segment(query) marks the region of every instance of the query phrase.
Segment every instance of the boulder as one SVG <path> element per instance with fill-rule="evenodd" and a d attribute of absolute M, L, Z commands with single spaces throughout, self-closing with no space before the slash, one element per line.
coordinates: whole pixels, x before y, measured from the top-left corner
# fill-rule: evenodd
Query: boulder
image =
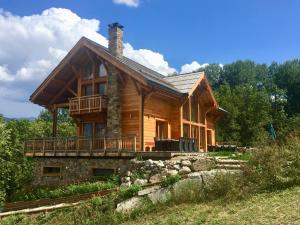
<path fill-rule="evenodd" d="M 131 182 L 130 181 L 128 182 L 124 182 L 119 186 L 122 187 L 127 187 L 131 186 Z"/>
<path fill-rule="evenodd" d="M 160 174 L 156 174 L 152 176 L 151 176 L 149 180 L 150 183 L 154 183 L 161 182 L 163 180 L 163 176 Z"/>
<path fill-rule="evenodd" d="M 200 172 L 195 172 L 188 174 L 188 178 L 195 179 L 201 179 L 202 181 L 202 173 Z"/>
<path fill-rule="evenodd" d="M 140 207 L 142 205 L 143 201 L 142 202 L 142 197 L 134 197 L 117 204 L 116 212 L 117 211 L 118 212 L 127 213 L 136 208 Z"/>
<path fill-rule="evenodd" d="M 168 170 L 166 173 L 167 176 L 174 176 L 178 174 L 178 171 L 176 170 Z"/>
<path fill-rule="evenodd" d="M 181 167 L 180 165 L 177 164 L 173 165 L 173 167 L 174 169 L 179 171 Z"/>
<path fill-rule="evenodd" d="M 147 195 L 156 191 L 161 188 L 160 187 L 159 185 L 158 185 L 153 186 L 148 188 L 146 188 L 138 192 L 138 196 L 142 196 Z"/>
<path fill-rule="evenodd" d="M 153 162 L 157 167 L 161 168 L 165 166 L 164 161 L 163 163 L 160 159 L 159 161 L 153 161 Z"/>
<path fill-rule="evenodd" d="M 179 170 L 179 174 L 182 175 L 184 175 L 190 173 L 191 171 L 191 169 L 189 167 L 185 166 L 184 166 Z"/>
<path fill-rule="evenodd" d="M 149 182 L 145 179 L 136 179 L 134 182 L 134 184 L 142 186 L 148 183 Z"/>
<path fill-rule="evenodd" d="M 191 162 L 188 160 L 184 160 L 181 162 L 181 166 L 189 166 L 187 167 L 191 166 Z"/>
<path fill-rule="evenodd" d="M 170 188 L 164 188 L 160 189 L 156 191 L 149 194 L 148 195 L 148 196 L 150 200 L 153 204 L 161 203 L 165 203 L 169 200 L 171 199 L 172 194 Z"/>
<path fill-rule="evenodd" d="M 202 158 L 203 159 L 198 159 L 192 163 L 191 168 L 194 171 L 205 171 L 210 170 L 214 168 L 215 168 L 216 164 L 215 164 L 214 160 L 213 160 Z"/>
<path fill-rule="evenodd" d="M 201 177 L 199 178 L 201 179 L 194 179 L 190 178 L 184 179 L 179 181 L 173 185 L 173 193 L 175 198 L 179 197 L 180 196 L 186 196 L 190 191 L 192 195 L 193 194 L 197 193 L 200 188 L 202 188 L 203 184 Z"/>
<path fill-rule="evenodd" d="M 149 166 L 148 167 L 153 165 L 153 160 L 149 159 L 145 161 L 145 166 Z"/>

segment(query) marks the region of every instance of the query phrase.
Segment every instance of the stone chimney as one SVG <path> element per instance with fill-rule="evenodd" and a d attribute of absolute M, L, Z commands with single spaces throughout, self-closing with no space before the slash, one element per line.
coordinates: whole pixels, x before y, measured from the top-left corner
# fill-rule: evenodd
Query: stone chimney
<path fill-rule="evenodd" d="M 108 100 L 107 109 L 107 136 L 112 137 L 119 137 L 122 135 L 121 130 L 121 121 L 122 123 L 121 114 L 120 91 L 120 84 L 118 80 L 120 75 L 120 73 L 118 69 L 109 63 L 107 67 L 108 69 L 108 73 L 107 96 Z M 122 43 L 123 35 L 123 26 L 118 23 L 114 23 L 109 26 L 109 50 L 111 54 L 118 58 L 121 58 L 123 53 L 123 41 Z"/>
<path fill-rule="evenodd" d="M 109 51 L 115 56 L 120 58 L 123 54 L 123 27 L 121 24 L 117 23 L 113 23 L 108 26 L 109 28 Z"/>

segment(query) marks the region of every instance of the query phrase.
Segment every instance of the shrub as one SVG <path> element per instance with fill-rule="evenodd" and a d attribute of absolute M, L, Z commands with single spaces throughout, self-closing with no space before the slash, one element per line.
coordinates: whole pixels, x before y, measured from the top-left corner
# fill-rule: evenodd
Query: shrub
<path fill-rule="evenodd" d="M 134 184 L 128 187 L 124 187 L 120 188 L 119 193 L 119 198 L 122 200 L 128 199 L 134 196 L 142 189 L 140 185 L 136 185 Z"/>
<path fill-rule="evenodd" d="M 289 187 L 300 184 L 300 140 L 294 138 L 289 140 L 288 144 L 283 146 L 274 145 L 255 150 L 253 153 L 253 156 L 246 165 L 244 169 L 244 181 L 247 185 L 255 188 L 259 191 L 270 191 Z"/>
<path fill-rule="evenodd" d="M 52 190 L 48 188 L 38 188 L 29 193 L 18 193 L 13 196 L 12 195 L 12 200 L 15 201 L 25 201 L 41 199 L 46 198 L 56 198 L 74 195 L 77 195 L 92 192 L 104 190 L 113 188 L 117 186 L 115 183 L 111 182 L 105 182 L 99 181 L 97 182 L 88 182 L 77 184 L 73 184 L 65 186 Z"/>
<path fill-rule="evenodd" d="M 180 180 L 182 178 L 178 175 L 171 175 L 173 176 L 169 176 L 164 179 L 161 184 L 161 187 L 167 187 L 174 184 Z"/>

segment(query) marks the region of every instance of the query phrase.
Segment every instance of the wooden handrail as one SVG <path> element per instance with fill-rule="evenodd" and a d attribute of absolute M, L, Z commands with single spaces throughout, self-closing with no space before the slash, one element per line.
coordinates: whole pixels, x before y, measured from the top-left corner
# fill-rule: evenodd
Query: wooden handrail
<path fill-rule="evenodd" d="M 115 150 L 119 152 L 124 151 L 136 151 L 136 136 L 124 136 L 120 137 L 74 137 L 62 138 L 58 137 L 52 138 L 47 138 L 29 139 L 25 141 L 24 146 L 24 150 L 25 154 L 29 153 L 33 155 L 44 156 L 51 152 L 54 156 L 62 153 L 66 155 L 69 153 L 74 153 L 78 155 L 83 152 L 92 155 L 99 151 L 103 152 L 108 151 Z"/>
<path fill-rule="evenodd" d="M 103 95 L 92 95 L 88 96 L 84 96 L 72 98 L 69 101 L 69 110 L 70 114 L 85 112 L 101 112 L 106 106 L 107 101 L 107 97 Z"/>

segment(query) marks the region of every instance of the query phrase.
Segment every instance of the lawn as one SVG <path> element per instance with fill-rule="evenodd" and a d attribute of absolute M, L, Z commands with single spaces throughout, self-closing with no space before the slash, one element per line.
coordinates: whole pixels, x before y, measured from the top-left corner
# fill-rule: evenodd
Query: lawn
<path fill-rule="evenodd" d="M 279 225 L 288 224 L 293 225 L 300 224 L 300 187 L 289 189 L 283 191 L 256 195 L 246 200 L 225 205 L 224 205 L 217 201 L 205 204 L 186 204 L 162 206 L 158 207 L 155 211 L 138 219 L 133 221 L 129 221 L 123 224 L 129 225 L 171 225 L 182 224 L 187 225 L 191 224 L 224 225 L 242 225 L 246 224 L 265 225 Z"/>
<path fill-rule="evenodd" d="M 187 225 L 191 224 L 222 225 L 226 224 L 231 225 L 253 224 L 258 225 L 279 225 L 288 224 L 293 225 L 300 224 L 300 186 L 282 191 L 259 194 L 252 197 L 246 200 L 230 203 L 226 205 L 219 201 L 207 203 L 187 203 L 176 205 L 172 204 L 164 205 L 158 205 L 138 214 L 131 219 L 133 216 L 126 217 L 115 215 L 105 218 L 101 215 L 97 215 L 97 211 L 91 204 L 87 209 L 85 205 L 72 209 L 58 210 L 49 213 L 29 216 L 19 216 L 1 219 L 0 224 L 10 225 L 14 224 L 26 224 L 30 225 L 37 224 L 65 225 L 82 224 L 120 224 L 123 220 L 123 225 L 171 225 L 182 224 Z"/>

